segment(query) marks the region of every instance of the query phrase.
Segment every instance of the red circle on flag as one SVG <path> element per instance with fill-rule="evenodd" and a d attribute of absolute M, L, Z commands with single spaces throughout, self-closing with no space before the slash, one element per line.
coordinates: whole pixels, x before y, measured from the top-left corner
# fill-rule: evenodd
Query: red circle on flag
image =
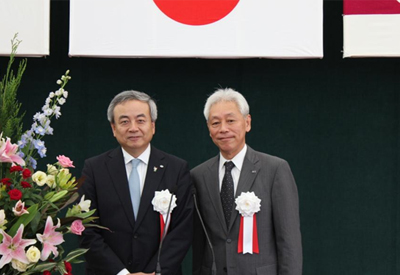
<path fill-rule="evenodd" d="M 180 23 L 190 25 L 204 25 L 213 23 L 223 18 L 229 14 L 236 6 L 240 0 L 154 0 L 154 2 L 157 6 L 165 15 L 174 20 Z"/>

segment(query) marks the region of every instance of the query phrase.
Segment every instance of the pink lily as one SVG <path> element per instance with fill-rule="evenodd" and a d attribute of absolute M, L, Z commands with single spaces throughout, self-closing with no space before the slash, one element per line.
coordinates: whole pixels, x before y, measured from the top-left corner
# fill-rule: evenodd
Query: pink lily
<path fill-rule="evenodd" d="M 58 219 L 58 224 L 54 227 L 52 218 L 48 215 L 46 222 L 44 232 L 42 236 L 42 234 L 38 234 L 36 235 L 38 240 L 43 244 L 43 248 L 40 259 L 43 261 L 47 260 L 47 259 L 52 251 L 54 257 L 58 257 L 58 251 L 56 246 L 59 245 L 64 242 L 63 236 L 61 232 L 56 232 L 55 230 L 60 227 L 60 222 Z"/>
<path fill-rule="evenodd" d="M 2 135 L 0 135 L 0 162 L 16 163 L 19 165 L 23 166 L 25 165 L 25 161 L 18 155 L 17 156 L 18 146 L 17 144 L 12 144 L 10 138 L 7 138 L 5 142 L 3 137 L 2 139 Z"/>
<path fill-rule="evenodd" d="M 0 262 L 0 270 L 5 265 L 9 263 L 14 259 L 26 264 L 30 264 L 26 256 L 24 249 L 28 246 L 36 243 L 36 240 L 32 239 L 22 239 L 24 227 L 22 223 L 14 237 L 12 237 L 2 230 L 0 232 L 3 236 L 3 241 L 0 245 L 0 255 L 2 255 Z"/>

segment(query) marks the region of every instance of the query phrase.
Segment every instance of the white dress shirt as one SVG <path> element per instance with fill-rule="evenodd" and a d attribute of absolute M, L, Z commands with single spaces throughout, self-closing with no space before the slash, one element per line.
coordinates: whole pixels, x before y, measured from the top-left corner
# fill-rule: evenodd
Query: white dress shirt
<path fill-rule="evenodd" d="M 147 171 L 147 168 L 149 160 L 151 149 L 150 143 L 148 146 L 142 154 L 136 158 L 136 159 L 140 159 L 141 160 L 137 168 L 138 174 L 139 174 L 140 184 L 140 193 L 142 194 L 143 189 Z M 126 168 L 127 176 L 128 181 L 129 181 L 129 177 L 132 169 L 132 165 L 131 160 L 135 158 L 132 156 L 122 148 L 123 155 Z"/>

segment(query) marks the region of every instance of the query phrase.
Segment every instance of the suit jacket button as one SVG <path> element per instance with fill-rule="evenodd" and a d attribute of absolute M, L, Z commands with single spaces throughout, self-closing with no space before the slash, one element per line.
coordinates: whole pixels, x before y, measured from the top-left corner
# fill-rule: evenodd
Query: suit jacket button
<path fill-rule="evenodd" d="M 227 268 L 225 267 L 224 266 L 223 270 L 226 274 L 227 272 Z"/>
<path fill-rule="evenodd" d="M 128 264 L 129 266 L 133 264 L 132 263 L 131 261 L 128 261 Z"/>
<path fill-rule="evenodd" d="M 137 240 L 138 236 L 136 234 L 133 236 L 135 240 L 136 238 Z"/>
<path fill-rule="evenodd" d="M 225 240 L 228 242 L 226 243 L 231 243 L 232 240 L 230 239 Z"/>

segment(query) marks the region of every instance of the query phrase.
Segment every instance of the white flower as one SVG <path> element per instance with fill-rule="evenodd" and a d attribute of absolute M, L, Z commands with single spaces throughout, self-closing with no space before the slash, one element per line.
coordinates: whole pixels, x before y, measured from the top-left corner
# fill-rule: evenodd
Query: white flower
<path fill-rule="evenodd" d="M 57 82 L 55 82 L 59 85 L 63 84 L 62 83 L 62 81 L 61 80 L 57 80 Z"/>
<path fill-rule="evenodd" d="M 62 105 L 66 102 L 65 98 L 62 97 L 58 99 L 58 103 L 61 105 Z"/>
<path fill-rule="evenodd" d="M 53 165 L 49 164 L 47 164 L 47 173 L 50 175 L 56 175 L 58 172 L 57 168 Z"/>
<path fill-rule="evenodd" d="M 61 115 L 60 109 L 62 109 L 58 106 L 54 106 L 53 110 L 56 117 L 57 120 Z"/>
<path fill-rule="evenodd" d="M 55 93 L 54 92 L 50 92 L 49 97 L 49 98 L 53 98 L 55 95 Z"/>
<path fill-rule="evenodd" d="M 8 221 L 7 221 L 5 216 L 5 212 L 2 208 L 0 211 L 0 229 L 4 230 L 6 228 L 5 225 Z"/>
<path fill-rule="evenodd" d="M 41 255 L 40 251 L 37 247 L 33 246 L 30 246 L 26 253 L 26 256 L 29 261 L 29 262 L 34 263 L 38 262 L 38 259 L 39 261 Z"/>
<path fill-rule="evenodd" d="M 63 92 L 63 91 L 64 90 L 60 89 L 56 91 L 55 94 L 57 96 L 61 96 Z"/>
<path fill-rule="evenodd" d="M 252 214 L 259 212 L 261 204 L 260 205 L 261 200 L 253 193 L 255 192 L 242 192 L 240 196 L 236 198 L 235 202 L 236 204 L 236 210 L 238 210 L 241 215 L 245 217 L 250 217 L 254 215 Z"/>
<path fill-rule="evenodd" d="M 65 91 L 63 93 L 64 98 L 67 98 L 68 97 L 68 93 L 69 92 Z"/>
<path fill-rule="evenodd" d="M 39 171 L 35 172 L 32 176 L 32 180 L 39 186 L 44 186 L 42 185 L 46 184 L 47 177 L 46 173 L 45 173 L 41 171 Z"/>
<path fill-rule="evenodd" d="M 46 105 L 43 105 L 42 110 L 44 113 L 48 108 L 49 110 L 49 105 L 48 104 L 44 104 Z"/>
<path fill-rule="evenodd" d="M 29 214 L 29 213 L 25 208 L 25 203 L 20 200 L 19 200 L 12 209 L 13 212 L 15 216 L 21 216 L 25 214 Z"/>
<path fill-rule="evenodd" d="M 26 271 L 27 267 L 27 264 L 24 263 L 19 261 L 20 260 L 12 259 L 11 264 L 12 262 L 12 267 L 20 272 L 22 272 Z"/>
<path fill-rule="evenodd" d="M 64 173 L 65 175 L 69 174 L 69 169 L 65 168 L 63 168 L 59 170 L 59 173 Z"/>
<path fill-rule="evenodd" d="M 54 188 L 56 187 L 55 176 L 53 175 L 47 175 L 46 183 L 50 188 Z"/>
<path fill-rule="evenodd" d="M 91 201 L 89 200 L 85 200 L 85 196 L 84 194 L 81 198 L 81 199 L 78 205 L 82 212 L 89 212 L 90 210 Z"/>
<path fill-rule="evenodd" d="M 168 211 L 169 203 L 170 205 L 171 194 L 168 190 L 165 190 L 161 191 L 155 191 L 155 195 L 152 201 L 154 211 L 159 211 L 162 215 L 166 215 Z M 170 214 L 177 205 L 176 202 L 176 197 L 177 196 L 173 195 L 170 210 Z"/>
<path fill-rule="evenodd" d="M 48 105 L 46 109 L 45 107 L 45 111 L 44 109 L 43 111 L 46 116 L 51 116 L 53 113 L 53 111 Z"/>

